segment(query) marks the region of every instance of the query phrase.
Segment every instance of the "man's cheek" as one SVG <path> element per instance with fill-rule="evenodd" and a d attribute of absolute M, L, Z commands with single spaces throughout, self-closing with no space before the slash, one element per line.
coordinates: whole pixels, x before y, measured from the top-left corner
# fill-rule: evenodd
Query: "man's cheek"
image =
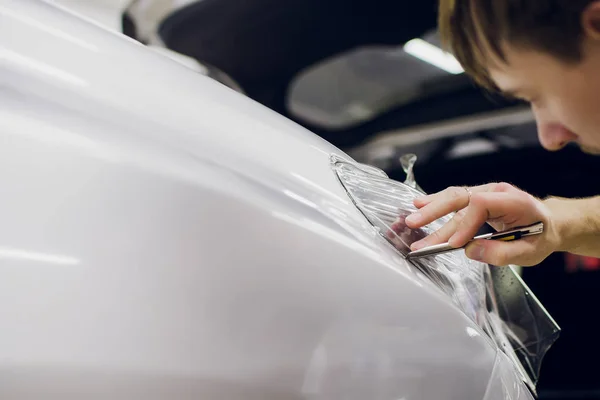
<path fill-rule="evenodd" d="M 596 148 L 588 146 L 582 145 L 580 145 L 581 150 L 586 153 L 592 155 L 600 155 L 600 148 Z"/>

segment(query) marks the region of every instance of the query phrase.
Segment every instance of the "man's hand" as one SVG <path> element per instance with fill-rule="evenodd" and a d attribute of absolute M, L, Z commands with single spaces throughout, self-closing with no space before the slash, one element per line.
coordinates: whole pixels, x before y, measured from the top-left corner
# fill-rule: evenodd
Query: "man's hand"
<path fill-rule="evenodd" d="M 452 212 L 457 212 L 446 225 L 424 239 L 412 244 L 411 249 L 415 250 L 431 245 L 447 242 L 452 246 L 458 248 L 468 243 L 486 222 L 499 231 L 532 224 L 540 221 L 544 223 L 544 233 L 510 242 L 487 240 L 478 240 L 467 246 L 466 254 L 469 258 L 498 266 L 513 264 L 524 266 L 537 265 L 555 251 L 559 250 L 561 241 L 551 218 L 551 211 L 544 202 L 506 183 L 492 183 L 486 185 L 469 188 L 461 187 L 452 187 L 438 193 L 416 199 L 414 204 L 420 210 L 406 218 L 407 226 L 414 229 L 420 228 Z"/>

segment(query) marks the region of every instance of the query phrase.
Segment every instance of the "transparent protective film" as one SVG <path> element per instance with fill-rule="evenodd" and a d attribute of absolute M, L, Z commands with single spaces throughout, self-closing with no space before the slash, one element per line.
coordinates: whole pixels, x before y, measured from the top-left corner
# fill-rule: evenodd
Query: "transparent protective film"
<path fill-rule="evenodd" d="M 491 291 L 497 303 L 493 308 L 504 325 L 503 329 L 517 357 L 530 377 L 537 383 L 544 355 L 558 338 L 560 333 L 560 328 L 547 311 L 512 267 L 490 267 L 491 281 L 493 287 Z"/>
<path fill-rule="evenodd" d="M 515 372 L 510 360 L 504 353 L 498 352 L 495 362 L 491 378 L 483 400 L 533 400 L 533 398 L 527 390 L 520 385 L 516 385 Z"/>
<path fill-rule="evenodd" d="M 496 268 L 468 259 L 462 250 L 410 261 L 450 299 L 453 303 L 486 332 L 500 350 L 505 352 L 524 381 L 534 390 L 538 379 L 542 358 L 558 336 L 560 329 L 512 268 Z M 381 236 L 404 256 L 408 253 L 411 244 L 441 228 L 452 216 L 443 217 L 422 229 L 414 230 L 406 226 L 404 218 L 417 209 L 413 204 L 415 197 L 423 195 L 416 184 L 409 185 L 391 180 L 380 174 L 372 174 L 369 170 L 345 161 L 334 161 L 334 168 L 342 184 L 357 207 L 371 223 Z"/>

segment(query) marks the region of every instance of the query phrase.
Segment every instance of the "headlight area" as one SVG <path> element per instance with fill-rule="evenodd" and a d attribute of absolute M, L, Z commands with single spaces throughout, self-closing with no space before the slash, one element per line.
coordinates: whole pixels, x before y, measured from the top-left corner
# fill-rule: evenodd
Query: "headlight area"
<path fill-rule="evenodd" d="M 461 250 L 432 257 L 408 260 L 441 290 L 449 299 L 456 306 L 484 331 L 501 353 L 510 360 L 514 370 L 534 393 L 544 355 L 559 336 L 560 328 L 525 284 L 512 267 L 498 268 L 468 259 Z M 414 182 L 403 183 L 391 180 L 380 170 L 332 157 L 332 167 L 342 185 L 355 205 L 384 240 L 404 257 L 413 242 L 434 232 L 450 220 L 451 215 L 442 218 L 419 230 L 412 230 L 404 224 L 405 217 L 417 209 L 413 205 L 414 198 L 424 194 Z"/>

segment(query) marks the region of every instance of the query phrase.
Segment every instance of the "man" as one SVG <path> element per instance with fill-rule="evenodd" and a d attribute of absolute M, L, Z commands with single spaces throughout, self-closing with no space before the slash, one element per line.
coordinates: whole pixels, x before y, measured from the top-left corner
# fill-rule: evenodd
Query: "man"
<path fill-rule="evenodd" d="M 551 151 L 559 150 L 570 142 L 575 142 L 586 152 L 600 154 L 600 0 L 439 0 L 439 27 L 442 38 L 470 76 L 482 86 L 529 102 L 536 119 L 539 139 L 544 148 Z M 407 218 L 406 223 L 411 228 L 419 228 L 451 212 L 458 211 L 451 221 L 435 233 L 412 245 L 412 250 L 447 241 L 455 248 L 467 244 L 486 221 L 498 231 L 541 221 L 545 223 L 545 234 L 510 242 L 480 240 L 468 245 L 466 251 L 467 257 L 499 266 L 514 264 L 529 266 L 540 263 L 553 252 L 560 251 L 600 258 L 600 197 L 573 200 L 558 198 L 538 199 L 506 183 L 494 183 L 470 188 L 452 188 L 415 200 L 418 211 Z M 600 176 L 589 176 L 589 185 L 596 185 L 600 194 Z"/>

